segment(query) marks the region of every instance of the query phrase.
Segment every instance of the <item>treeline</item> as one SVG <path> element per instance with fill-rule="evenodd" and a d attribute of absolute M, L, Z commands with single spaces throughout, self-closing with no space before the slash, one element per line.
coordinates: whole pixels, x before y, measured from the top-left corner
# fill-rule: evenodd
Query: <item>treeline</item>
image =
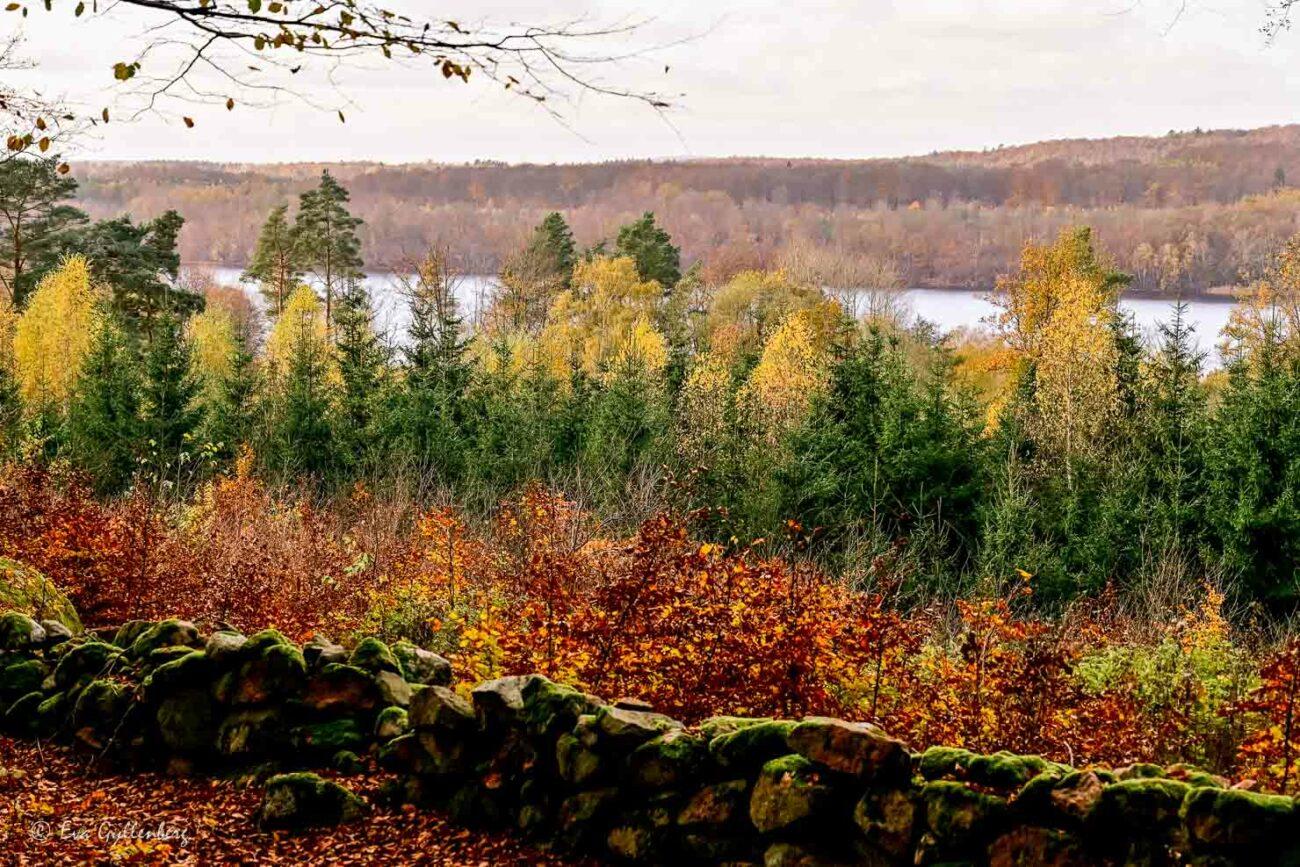
<path fill-rule="evenodd" d="M 1239 282 L 1261 272 L 1284 241 L 1300 228 L 1291 180 L 1300 179 L 1300 126 L 1246 131 L 1191 132 L 1159 137 L 1053 142 L 974 153 L 952 153 L 902 159 L 850 161 L 747 159 L 559 165 L 338 165 L 330 171 L 351 189 L 355 213 L 366 221 L 358 235 L 372 268 L 389 269 L 436 243 L 455 251 L 458 267 L 468 272 L 492 273 L 526 240 L 527 227 L 561 208 L 579 241 L 591 245 L 647 209 L 654 212 L 680 245 L 686 263 L 704 262 L 717 280 L 749 268 L 776 268 L 812 249 L 841 262 L 825 276 L 844 275 L 844 263 L 870 262 L 870 268 L 849 268 L 849 277 L 903 285 L 992 287 L 998 276 L 1012 270 L 1025 239 L 1055 234 L 1072 225 L 1090 225 L 1137 290 L 1185 294 Z M 320 165 L 247 166 L 185 163 L 79 164 L 83 205 L 95 216 L 152 215 L 175 206 L 191 218 L 179 244 L 183 260 L 243 267 L 268 209 L 310 187 Z"/>
<path fill-rule="evenodd" d="M 702 533 L 724 545 L 762 537 L 773 549 L 817 558 L 858 586 L 890 585 L 923 598 L 977 589 L 999 593 L 1030 580 L 1042 605 L 1059 605 L 1078 596 L 1175 580 L 1224 580 L 1238 599 L 1289 612 L 1300 588 L 1300 240 L 1291 241 L 1235 313 L 1226 335 L 1229 371 L 1208 379 L 1180 313 L 1147 348 L 1116 304 L 1129 279 L 1098 251 L 1088 229 L 1066 230 L 1054 243 L 1026 245 L 1016 272 L 1000 283 L 995 339 L 966 344 L 879 316 L 859 320 L 816 286 L 781 271 L 743 271 L 719 283 L 684 265 L 675 239 L 647 212 L 593 247 L 578 244 L 562 214 L 549 214 L 503 266 L 500 288 L 480 326 L 469 330 L 455 307 L 454 276 L 444 251 L 428 252 L 405 285 L 411 325 L 399 349 L 375 328 L 348 191 L 326 172 L 292 209 L 280 202 L 267 215 L 247 276 L 268 297 L 269 331 L 261 340 L 241 309 L 214 293 L 201 313 L 178 303 L 155 314 L 99 279 L 93 259 L 68 256 L 0 318 L 4 450 L 15 458 L 70 462 L 109 497 L 131 488 L 184 493 L 240 461 L 269 478 L 329 493 L 360 483 L 449 499 L 485 515 L 503 498 L 535 482 L 567 490 L 611 524 L 632 524 L 663 508 L 694 516 Z"/>

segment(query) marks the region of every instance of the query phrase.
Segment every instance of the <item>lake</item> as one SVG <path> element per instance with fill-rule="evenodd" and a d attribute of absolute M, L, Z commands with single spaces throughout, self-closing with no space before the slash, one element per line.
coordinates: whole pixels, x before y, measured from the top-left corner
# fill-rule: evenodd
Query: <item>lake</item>
<path fill-rule="evenodd" d="M 881 302 L 907 322 L 924 319 L 944 331 L 960 328 L 980 328 L 997 312 L 983 291 L 914 288 L 884 292 L 857 293 L 853 300 L 861 311 Z M 1219 334 L 1227 322 L 1233 303 L 1229 298 L 1202 298 L 1188 302 L 1187 319 L 1194 328 L 1197 344 L 1207 355 L 1207 367 L 1218 367 L 1221 362 L 1216 346 Z M 398 279 L 391 273 L 367 274 L 366 282 L 375 305 L 377 325 L 400 341 L 408 321 Z M 486 308 L 497 282 L 493 275 L 472 275 L 458 279 L 456 292 L 464 317 L 472 322 Z M 1162 299 L 1142 298 L 1123 298 L 1120 303 L 1121 309 L 1132 313 L 1136 324 L 1148 339 L 1154 338 L 1157 324 L 1172 319 L 1174 302 Z M 238 285 L 240 270 L 231 268 L 210 268 L 219 281 L 228 285 Z"/>

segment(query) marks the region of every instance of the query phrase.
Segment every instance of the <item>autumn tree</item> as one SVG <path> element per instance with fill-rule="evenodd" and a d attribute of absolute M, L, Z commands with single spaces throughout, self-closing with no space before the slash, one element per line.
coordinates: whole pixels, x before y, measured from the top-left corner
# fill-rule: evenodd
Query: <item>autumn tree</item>
<path fill-rule="evenodd" d="M 538 224 L 525 248 L 507 260 L 501 271 L 500 285 L 493 300 L 492 318 L 499 327 L 536 333 L 544 324 L 551 299 L 559 292 L 569 287 L 576 258 L 575 247 L 571 231 L 561 214 L 552 211 Z"/>
<path fill-rule="evenodd" d="M 355 233 L 362 221 L 351 215 L 347 209 L 350 194 L 325 169 L 318 186 L 301 194 L 299 207 L 293 230 L 295 255 L 305 270 L 311 272 L 320 285 L 325 301 L 325 320 L 327 328 L 332 327 L 334 299 L 343 292 L 349 283 L 364 278 L 359 239 Z"/>
<path fill-rule="evenodd" d="M 64 202 L 74 196 L 78 183 L 63 170 L 57 157 L 20 157 L 0 162 L 0 214 L 5 230 L 0 240 L 0 257 L 4 264 L 0 271 L 0 283 L 7 292 L 12 306 L 20 309 L 41 276 L 39 270 L 34 273 L 30 263 L 49 261 L 53 253 L 63 247 L 62 240 L 64 234 L 87 222 L 84 212 Z"/>
<path fill-rule="evenodd" d="M 37 287 L 16 326 L 13 344 L 15 374 L 25 406 L 33 413 L 53 412 L 62 416 L 70 402 L 82 364 L 94 343 L 101 316 L 98 306 L 103 294 L 92 281 L 90 265 L 84 257 L 75 256 L 66 260 L 59 269 L 45 276 Z"/>
<path fill-rule="evenodd" d="M 289 223 L 287 216 L 288 205 L 282 204 L 272 209 L 263 225 L 249 263 L 241 276 L 241 280 L 255 282 L 266 301 L 270 313 L 277 316 L 282 312 L 286 298 L 297 286 L 301 278 L 299 259 L 302 248 Z"/>

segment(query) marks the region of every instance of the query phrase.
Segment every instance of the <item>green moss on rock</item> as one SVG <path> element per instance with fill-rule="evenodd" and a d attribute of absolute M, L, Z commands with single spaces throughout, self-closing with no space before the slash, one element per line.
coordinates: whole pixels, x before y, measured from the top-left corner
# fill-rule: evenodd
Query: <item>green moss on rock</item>
<path fill-rule="evenodd" d="M 168 647 L 193 647 L 198 645 L 200 640 L 197 628 L 193 623 L 175 618 L 169 618 L 152 625 L 132 641 L 127 652 L 133 659 L 145 659 L 155 650 Z"/>
<path fill-rule="evenodd" d="M 82 624 L 72 603 L 54 584 L 39 571 L 32 567 L 7 557 L 0 557 L 0 611 L 9 610 L 24 614 L 36 620 L 54 620 L 61 623 L 76 635 L 82 632 Z"/>
<path fill-rule="evenodd" d="M 1274 849 L 1280 853 L 1285 847 L 1300 859 L 1300 810 L 1292 798 L 1238 790 L 1200 787 L 1188 793 L 1180 809 L 1180 814 L 1190 838 L 1198 847 L 1225 854 L 1242 855 Z"/>
<path fill-rule="evenodd" d="M 925 807 L 926 823 L 936 838 L 946 844 L 965 844 L 991 835 L 1002 827 L 1008 816 L 1007 803 L 1005 799 L 975 790 L 954 781 L 928 782 L 921 788 L 920 797 Z"/>
<path fill-rule="evenodd" d="M 391 649 L 383 642 L 376 638 L 368 637 L 358 643 L 349 658 L 348 664 L 352 666 L 374 674 L 384 671 L 391 672 L 400 676 L 402 672 L 401 668 Z"/>
<path fill-rule="evenodd" d="M 822 782 L 821 774 L 816 765 L 804 757 L 796 754 L 789 754 L 771 760 L 764 764 L 752 791 L 749 807 L 750 820 L 760 833 L 787 832 L 808 823 L 831 802 L 833 795 L 831 787 Z"/>
<path fill-rule="evenodd" d="M 769 720 L 742 727 L 713 738 L 709 743 L 710 754 L 719 765 L 727 769 L 746 770 L 755 769 L 772 759 L 790 752 L 785 739 L 797 724 L 793 721 Z"/>
<path fill-rule="evenodd" d="M 258 816 L 259 823 L 265 830 L 284 829 L 292 830 L 310 827 L 329 826 L 352 821 L 364 815 L 367 809 L 364 801 L 342 786 L 311 773 L 280 774 L 268 780 L 264 800 Z"/>

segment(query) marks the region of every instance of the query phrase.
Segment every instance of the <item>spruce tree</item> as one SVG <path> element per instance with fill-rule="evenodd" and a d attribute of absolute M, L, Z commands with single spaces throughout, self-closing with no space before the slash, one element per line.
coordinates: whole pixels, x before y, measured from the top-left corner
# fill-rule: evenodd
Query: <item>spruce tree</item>
<path fill-rule="evenodd" d="M 194 468 L 197 458 L 194 435 L 202 418 L 202 410 L 197 401 L 200 385 L 194 373 L 191 349 L 183 334 L 181 323 L 174 315 L 164 314 L 155 324 L 151 338 L 145 347 L 141 396 L 142 433 L 151 470 L 156 480 L 178 482 L 181 474 Z"/>
<path fill-rule="evenodd" d="M 334 301 L 350 282 L 364 277 L 360 246 L 356 231 L 363 221 L 351 215 L 347 208 L 349 193 L 326 171 L 322 172 L 320 185 L 302 194 L 293 232 L 296 252 L 301 266 L 312 273 L 320 283 L 324 295 L 326 326 L 332 325 Z"/>
<path fill-rule="evenodd" d="M 276 317 L 282 312 L 285 300 L 301 280 L 301 268 L 299 262 L 300 248 L 287 218 L 288 205 L 281 204 L 271 211 L 262 227 L 251 260 L 240 279 L 255 282 L 266 301 L 268 312 Z"/>
<path fill-rule="evenodd" d="M 369 435 L 380 396 L 380 388 L 386 367 L 387 354 L 374 331 L 370 297 L 360 280 L 350 280 L 345 286 L 339 297 L 335 315 L 334 339 L 340 377 L 342 382 L 340 422 L 348 456 L 356 458 L 370 440 Z"/>
<path fill-rule="evenodd" d="M 303 339 L 292 344 L 284 373 L 276 386 L 270 418 L 271 462 L 274 468 L 288 476 L 301 474 L 321 480 L 337 465 L 338 449 L 334 408 L 336 385 L 331 382 L 329 348 L 317 340 Z"/>
<path fill-rule="evenodd" d="M 202 437 L 218 461 L 227 462 L 235 459 L 240 448 L 252 441 L 257 418 L 259 383 L 253 355 L 249 350 L 242 333 L 236 332 L 236 344 L 229 371 L 224 375 L 205 403 Z"/>
<path fill-rule="evenodd" d="M 103 495 L 118 493 L 127 487 L 135 472 L 137 460 L 143 449 L 140 413 L 140 381 L 137 350 L 132 339 L 117 317 L 107 317 L 101 325 L 82 368 L 68 416 L 68 451 L 74 465 L 87 473 L 96 492 Z"/>
<path fill-rule="evenodd" d="M 466 354 L 468 344 L 444 257 L 435 252 L 427 257 L 406 292 L 410 318 L 407 346 L 402 350 L 407 365 L 403 401 L 403 427 L 408 447 L 419 464 L 436 470 L 446 478 L 456 478 L 464 469 L 466 408 L 463 401 L 470 382 L 471 369 Z"/>
<path fill-rule="evenodd" d="M 667 291 L 672 290 L 681 278 L 680 249 L 672 244 L 671 236 L 656 224 L 653 212 L 645 212 L 641 218 L 619 229 L 616 241 L 616 255 L 630 257 L 636 262 L 637 270 L 642 280 L 655 280 Z"/>

